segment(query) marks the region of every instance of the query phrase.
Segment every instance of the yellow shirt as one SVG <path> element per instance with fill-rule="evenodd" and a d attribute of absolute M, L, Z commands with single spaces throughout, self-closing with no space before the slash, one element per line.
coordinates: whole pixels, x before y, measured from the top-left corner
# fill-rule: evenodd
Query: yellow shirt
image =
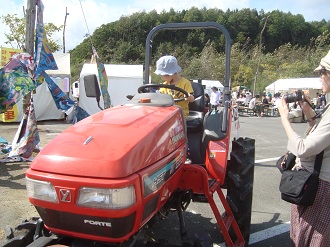
<path fill-rule="evenodd" d="M 180 81 L 175 84 L 172 84 L 184 90 L 189 94 L 191 94 L 194 92 L 192 87 L 190 81 L 182 77 Z M 187 97 L 184 94 L 178 91 L 173 90 L 166 88 L 161 88 L 159 91 L 162 93 L 166 94 L 170 94 L 175 99 Z M 184 115 L 187 120 L 189 113 L 189 103 L 186 99 L 185 101 L 176 102 L 176 105 L 178 105 L 182 107 L 184 114 Z M 170 85 L 170 82 L 165 81 L 164 84 L 169 85 Z"/>

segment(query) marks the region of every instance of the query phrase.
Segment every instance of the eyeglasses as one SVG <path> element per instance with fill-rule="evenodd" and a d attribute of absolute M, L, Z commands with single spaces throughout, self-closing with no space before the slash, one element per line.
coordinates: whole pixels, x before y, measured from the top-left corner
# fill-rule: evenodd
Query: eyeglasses
<path fill-rule="evenodd" d="M 330 70 L 329 72 L 326 68 L 322 66 L 322 68 L 323 69 L 319 70 L 319 76 L 327 76 L 328 73 L 330 73 Z"/>

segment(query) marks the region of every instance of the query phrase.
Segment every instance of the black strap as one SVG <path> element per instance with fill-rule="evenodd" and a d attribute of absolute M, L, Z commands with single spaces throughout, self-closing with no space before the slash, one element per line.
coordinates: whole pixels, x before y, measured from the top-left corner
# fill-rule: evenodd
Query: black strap
<path fill-rule="evenodd" d="M 307 122 L 311 122 L 317 119 L 318 118 L 320 118 L 325 111 L 326 111 L 330 104 L 327 104 L 323 109 L 323 110 L 318 113 L 314 116 L 313 117 L 306 120 L 304 121 Z M 308 101 L 306 101 L 311 107 L 312 107 Z"/>
<path fill-rule="evenodd" d="M 322 163 L 323 158 L 324 150 L 317 154 L 315 158 L 314 169 L 314 173 L 318 173 L 316 174 L 319 175 Z M 323 109 L 322 111 L 317 114 L 313 117 L 309 119 L 305 120 L 305 122 L 310 122 L 316 119 L 321 117 L 322 115 L 327 109 L 330 105 L 329 102 Z M 308 101 L 304 101 L 306 102 L 310 105 L 312 109 L 314 109 Z"/>
<path fill-rule="evenodd" d="M 316 155 L 315 159 L 314 168 L 314 172 L 317 172 L 319 175 L 321 167 L 323 158 L 324 150 L 321 152 L 317 155 Z"/>

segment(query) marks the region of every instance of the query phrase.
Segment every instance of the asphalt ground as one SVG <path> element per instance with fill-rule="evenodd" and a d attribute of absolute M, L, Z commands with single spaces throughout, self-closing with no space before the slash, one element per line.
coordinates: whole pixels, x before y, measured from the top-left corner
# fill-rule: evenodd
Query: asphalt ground
<path fill-rule="evenodd" d="M 249 246 L 258 247 L 264 246 L 283 247 L 290 246 L 289 239 L 290 204 L 281 200 L 278 188 L 280 179 L 280 173 L 275 166 L 276 160 L 285 153 L 287 140 L 284 130 L 278 117 L 247 117 L 241 116 L 239 119 L 240 124 L 239 135 L 242 137 L 247 137 L 255 139 L 255 168 L 254 179 L 253 198 L 250 242 Z M 0 220 L 0 240 L 3 236 L 3 230 L 7 224 L 13 226 L 21 219 L 36 216 L 35 210 L 30 204 L 26 197 L 24 175 L 29 163 L 20 162 L 22 163 L 14 163 L 0 164 L 0 205 L 1 209 Z M 191 203 L 184 215 L 189 235 L 199 232 L 204 232 L 210 234 L 213 244 L 220 246 L 224 246 L 224 241 L 216 223 L 211 209 L 209 205 L 205 203 Z M 179 225 L 178 220 L 177 213 L 172 213 L 167 218 L 156 223 L 152 228 L 153 233 L 161 238 L 169 239 L 170 243 L 176 244 L 180 243 Z M 41 148 L 62 131 L 71 125 L 62 121 L 44 121 L 38 123 L 39 132 L 41 141 L 40 146 Z M 11 142 L 18 127 L 18 123 L 0 123 L 0 135 Z M 292 123 L 293 127 L 299 134 L 303 135 L 307 127 L 307 123 Z M 232 129 L 232 137 L 238 135 L 236 131 Z"/>

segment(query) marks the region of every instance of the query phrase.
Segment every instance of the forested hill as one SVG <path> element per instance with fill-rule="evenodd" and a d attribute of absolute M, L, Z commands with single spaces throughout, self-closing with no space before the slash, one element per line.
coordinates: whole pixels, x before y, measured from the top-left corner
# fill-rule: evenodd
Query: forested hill
<path fill-rule="evenodd" d="M 221 24 L 227 29 L 230 35 L 232 44 L 231 69 L 231 75 L 232 85 L 244 85 L 251 88 L 256 76 L 256 72 L 259 64 L 258 74 L 257 89 L 261 90 L 270 83 L 279 78 L 300 77 L 312 76 L 313 69 L 330 48 L 330 21 L 326 20 L 310 22 L 306 22 L 302 15 L 295 15 L 276 10 L 271 12 L 258 11 L 254 9 L 231 10 L 223 11 L 219 9 L 193 8 L 179 12 L 172 9 L 168 12 L 164 11 L 158 14 L 156 11 L 135 13 L 129 16 L 123 16 L 117 21 L 102 25 L 92 35 L 71 51 L 71 59 L 72 75 L 74 79 L 78 78 L 83 63 L 90 61 L 92 54 L 91 42 L 104 63 L 121 64 L 144 64 L 146 38 L 150 30 L 157 25 L 164 23 L 191 22 L 202 22 L 213 21 Z M 171 54 L 177 57 L 183 69 L 183 75 L 190 78 L 216 79 L 222 81 L 224 77 L 224 38 L 222 33 L 215 29 L 196 30 L 169 30 L 158 32 L 153 41 L 152 66 L 162 54 Z M 159 78 L 153 75 L 152 82 L 160 82 Z M 259 49 L 261 36 L 261 48 Z"/>

